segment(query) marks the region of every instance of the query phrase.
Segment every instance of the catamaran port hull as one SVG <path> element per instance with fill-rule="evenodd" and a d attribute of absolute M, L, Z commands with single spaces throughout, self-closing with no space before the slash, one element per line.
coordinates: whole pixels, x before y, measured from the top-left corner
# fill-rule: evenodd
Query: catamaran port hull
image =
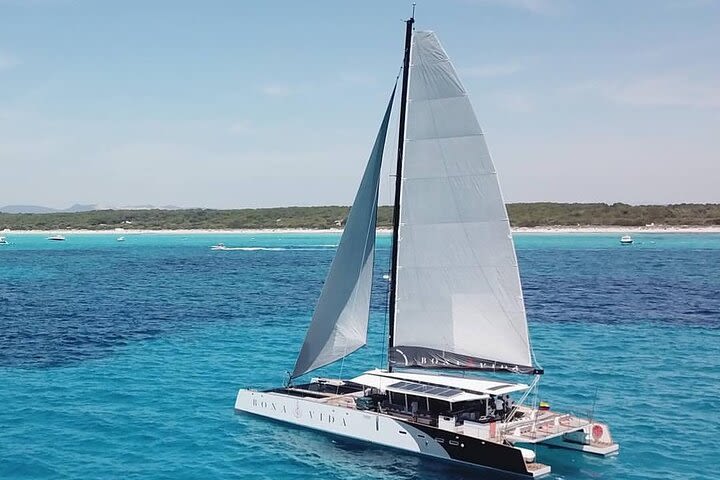
<path fill-rule="evenodd" d="M 483 440 L 444 430 L 428 425 L 413 424 L 385 414 L 328 404 L 309 399 L 272 391 L 268 392 L 240 389 L 235 404 L 236 412 L 245 412 L 316 430 L 448 461 L 501 472 L 505 477 L 526 478 L 536 478 L 550 473 L 550 466 L 525 461 L 522 448 Z"/>

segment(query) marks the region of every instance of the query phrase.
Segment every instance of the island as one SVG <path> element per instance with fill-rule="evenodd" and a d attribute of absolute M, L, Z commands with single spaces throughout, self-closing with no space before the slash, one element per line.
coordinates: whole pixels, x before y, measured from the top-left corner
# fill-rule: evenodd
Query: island
<path fill-rule="evenodd" d="M 349 210 L 348 206 L 292 207 L 227 209 L 137 209 L 97 210 L 77 212 L 27 213 L 0 213 L 0 230 L 39 230 L 43 231 L 66 230 L 237 230 L 289 229 L 322 230 L 342 228 Z M 720 227 L 720 204 L 631 205 L 623 203 L 564 203 L 538 202 L 534 203 L 511 203 L 507 205 L 511 224 L 514 228 L 524 230 L 536 229 L 613 227 L 623 229 L 651 228 L 655 227 L 668 228 L 696 227 L 711 228 Z M 378 210 L 378 228 L 390 228 L 392 224 L 392 206 L 381 206 Z"/>

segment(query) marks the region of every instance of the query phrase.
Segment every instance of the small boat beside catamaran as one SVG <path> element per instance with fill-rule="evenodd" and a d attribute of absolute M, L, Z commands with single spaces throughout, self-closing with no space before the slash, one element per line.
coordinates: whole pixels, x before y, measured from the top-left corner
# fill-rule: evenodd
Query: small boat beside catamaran
<path fill-rule="evenodd" d="M 49 237 L 47 237 L 47 240 L 54 241 L 65 241 L 66 239 L 63 235 L 57 234 L 58 235 L 53 235 Z"/>
<path fill-rule="evenodd" d="M 399 139 L 396 165 L 392 260 L 389 289 L 387 364 L 348 379 L 300 378 L 319 368 L 340 360 L 366 344 L 374 261 L 378 195 L 382 158 L 395 92 L 393 92 L 303 344 L 286 385 L 268 390 L 240 389 L 237 395 L 234 409 L 333 434 L 448 461 L 474 466 L 516 477 L 534 478 L 551 472 L 532 446 L 539 444 L 605 456 L 619 451 L 605 422 L 554 411 L 547 402 L 532 401 L 543 373 L 532 352 L 518 267 L 509 223 L 496 172 L 469 98 L 435 33 L 413 30 L 414 17 L 406 22 L 405 50 L 398 121 Z M 501 380 L 481 377 L 479 371 L 506 374 Z M 529 380 L 520 382 L 511 374 L 526 374 Z"/>

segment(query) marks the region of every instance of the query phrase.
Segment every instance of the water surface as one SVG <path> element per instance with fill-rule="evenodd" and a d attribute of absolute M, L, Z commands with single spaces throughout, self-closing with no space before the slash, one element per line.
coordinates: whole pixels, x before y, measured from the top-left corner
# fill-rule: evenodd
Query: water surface
<path fill-rule="evenodd" d="M 190 235 L 125 235 L 125 243 L 110 235 L 72 235 L 64 242 L 49 242 L 40 235 L 8 235 L 12 244 L 0 249 L 0 478 L 227 478 L 460 479 L 485 478 L 478 471 L 436 463 L 406 454 L 358 445 L 232 412 L 234 397 L 239 386 L 271 387 L 280 384 L 293 364 L 339 236 L 330 234 Z M 546 371 L 539 394 L 555 408 L 586 412 L 610 422 L 621 455 L 607 459 L 540 449 L 539 455 L 553 465 L 553 479 L 713 479 L 716 434 L 720 431 L 720 235 L 637 235 L 634 246 L 620 246 L 616 235 L 516 235 L 535 355 Z M 352 375 L 382 363 L 388 262 L 389 238 L 379 239 L 369 346 L 321 373 L 331 376 Z M 226 252 L 209 250 L 216 241 L 248 249 Z"/>

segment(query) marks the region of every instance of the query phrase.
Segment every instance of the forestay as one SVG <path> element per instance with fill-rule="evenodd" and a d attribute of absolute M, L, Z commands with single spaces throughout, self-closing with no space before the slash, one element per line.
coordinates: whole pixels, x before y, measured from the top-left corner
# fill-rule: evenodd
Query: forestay
<path fill-rule="evenodd" d="M 374 255 L 377 206 L 382 158 L 395 90 L 392 94 L 359 188 L 352 206 L 334 259 L 324 285 L 303 345 L 298 357 L 291 377 L 294 378 L 338 360 L 366 344 Z"/>
<path fill-rule="evenodd" d="M 402 176 L 394 332 L 389 362 L 396 366 L 464 368 L 530 372 L 532 365 L 526 318 L 517 263 L 507 215 L 496 173 L 481 130 L 466 92 L 438 39 L 433 32 L 415 32 L 412 46 L 404 161 Z"/>

